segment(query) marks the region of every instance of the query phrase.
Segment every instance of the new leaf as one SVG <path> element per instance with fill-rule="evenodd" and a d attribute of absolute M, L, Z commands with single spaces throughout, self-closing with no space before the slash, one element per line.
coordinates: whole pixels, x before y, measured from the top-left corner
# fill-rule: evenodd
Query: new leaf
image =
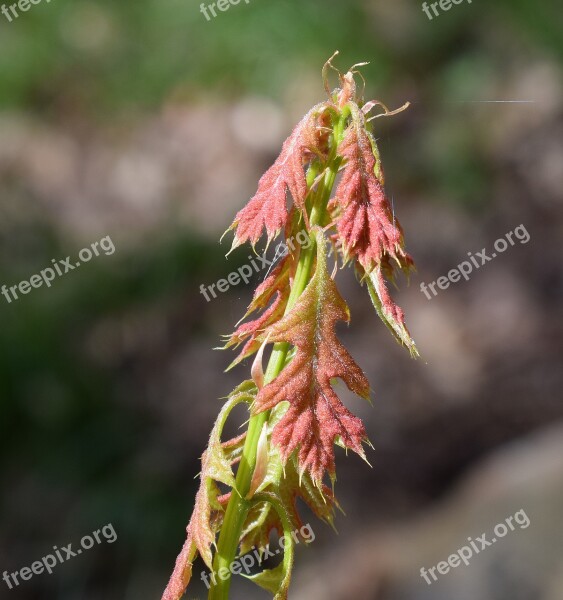
<path fill-rule="evenodd" d="M 290 402 L 287 411 L 273 430 L 272 441 L 279 449 L 283 462 L 287 461 L 292 452 L 298 448 L 299 472 L 308 471 L 319 486 L 326 471 L 334 479 L 334 444 L 337 437 L 342 445 L 364 456 L 362 443 L 367 437 L 362 421 L 346 409 L 332 388 L 331 379 L 340 377 L 349 389 L 365 399 L 369 399 L 370 388 L 366 376 L 337 338 L 334 329 L 338 321 L 350 321 L 349 311 L 327 269 L 326 242 L 321 230 L 316 229 L 317 261 L 315 274 L 293 308 L 279 321 L 266 329 L 262 337 L 270 342 L 284 341 L 296 347 L 296 355 L 273 381 L 260 390 L 253 406 L 253 412 L 258 413 L 272 408 L 282 401 Z"/>

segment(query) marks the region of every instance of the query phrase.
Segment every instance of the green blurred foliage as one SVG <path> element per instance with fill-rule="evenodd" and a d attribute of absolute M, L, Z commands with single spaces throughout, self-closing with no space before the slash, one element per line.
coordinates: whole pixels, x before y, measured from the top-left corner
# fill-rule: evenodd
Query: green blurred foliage
<path fill-rule="evenodd" d="M 522 0 L 501 0 L 491 5 L 462 5 L 429 23 L 415 1 L 412 18 L 417 25 L 412 34 L 402 40 L 401 48 L 391 48 L 374 27 L 369 2 L 325 0 L 252 0 L 248 5 L 244 1 L 207 22 L 194 0 L 123 0 L 119 1 L 54 0 L 35 6 L 12 23 L 0 18 L 0 106 L 36 109 L 64 95 L 99 114 L 118 108 L 147 108 L 160 105 L 174 89 L 188 95 L 212 88 L 219 94 L 230 96 L 250 91 L 277 96 L 296 70 L 304 64 L 319 65 L 336 49 L 340 50 L 345 64 L 370 58 L 371 64 L 365 71 L 371 86 L 382 85 L 398 72 L 428 73 L 428 67 L 448 61 L 447 50 L 468 32 L 468 27 L 495 16 L 508 26 L 525 30 L 528 37 L 560 58 L 563 54 L 560 4 L 555 0 L 533 3 Z"/>

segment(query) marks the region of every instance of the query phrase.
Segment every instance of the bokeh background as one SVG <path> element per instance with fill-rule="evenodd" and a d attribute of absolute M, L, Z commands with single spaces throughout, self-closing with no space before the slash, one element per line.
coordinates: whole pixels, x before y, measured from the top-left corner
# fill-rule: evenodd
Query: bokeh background
<path fill-rule="evenodd" d="M 376 394 L 373 408 L 351 397 L 348 405 L 364 419 L 374 447 L 368 454 L 373 470 L 356 457 L 339 454 L 336 492 L 347 515 L 337 517 L 338 533 L 315 521 L 313 547 L 298 549 L 291 599 L 340 600 L 561 600 L 563 596 L 563 276 L 562 263 L 563 217 L 563 15 L 559 2 L 514 0 L 462 3 L 430 21 L 415 0 L 250 0 L 206 21 L 196 2 L 184 0 L 56 0 L 36 5 L 11 23 L 0 15 L 0 284 L 13 285 L 109 234 L 117 249 L 9 304 L 0 295 L 0 572 L 17 570 L 111 522 L 119 537 L 11 590 L 0 580 L 0 598 L 31 600 L 158 600 L 183 541 L 196 490 L 199 459 L 222 398 L 248 373 L 248 365 L 223 375 L 231 355 L 214 350 L 220 335 L 230 331 L 250 299 L 252 286 L 239 286 L 208 303 L 198 291 L 247 261 L 247 248 L 224 258 L 231 241 L 217 239 L 255 190 L 258 176 L 270 165 L 296 120 L 323 96 L 320 66 L 338 48 L 340 69 L 365 60 L 366 96 L 395 107 L 410 99 L 412 107 L 394 118 L 375 121 L 389 193 L 419 273 L 394 292 L 423 357 L 415 362 L 390 337 L 350 272 L 338 273 L 354 319 L 342 337 L 368 375 Z M 531 522 L 428 587 L 419 574 L 522 508 Z M 429 301 L 419 289 L 522 223 L 532 236 Z M 237 577 L 233 599 L 267 599 L 267 594 Z M 205 598 L 198 562 L 187 598 Z M 526 100 L 530 103 L 489 103 L 484 100 Z"/>

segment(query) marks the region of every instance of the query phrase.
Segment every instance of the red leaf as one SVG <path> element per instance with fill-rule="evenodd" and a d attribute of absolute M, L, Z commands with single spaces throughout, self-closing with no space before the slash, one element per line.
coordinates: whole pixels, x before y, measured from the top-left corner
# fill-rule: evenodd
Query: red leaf
<path fill-rule="evenodd" d="M 407 271 L 412 264 L 412 260 L 403 249 L 403 238 L 401 226 L 394 216 L 383 188 L 383 177 L 380 164 L 376 154 L 375 143 L 367 130 L 363 113 L 355 106 L 352 113 L 352 121 L 339 148 L 339 152 L 346 161 L 345 169 L 331 205 L 340 211 L 337 221 L 337 227 L 345 255 L 355 257 L 368 273 L 388 257 L 394 259 L 401 268 Z"/>
<path fill-rule="evenodd" d="M 364 114 L 351 102 L 352 121 L 338 150 L 346 161 L 344 172 L 330 205 L 336 216 L 338 234 L 345 258 L 352 257 L 358 259 L 360 275 L 366 277 L 371 298 L 379 315 L 398 340 L 407 346 L 413 356 L 418 356 L 415 344 L 406 328 L 403 310 L 395 304 L 388 291 L 384 276 L 393 281 L 396 266 L 408 274 L 414 263 L 405 250 L 402 229 L 392 210 L 384 191 L 382 170 L 376 145 L 366 126 Z"/>
<path fill-rule="evenodd" d="M 304 164 L 312 152 L 322 152 L 320 142 L 324 134 L 318 121 L 327 107 L 327 103 L 321 103 L 312 108 L 303 118 L 283 144 L 280 155 L 274 163 L 264 174 L 259 181 L 257 192 L 243 209 L 238 212 L 230 229 L 236 228 L 233 249 L 247 241 L 255 245 L 265 229 L 269 241 L 274 237 L 287 224 L 289 216 L 286 204 L 286 190 L 289 190 L 294 203 L 299 209 L 304 210 L 307 187 Z"/>
<path fill-rule="evenodd" d="M 197 554 L 194 542 L 189 534 L 181 551 L 176 560 L 175 567 L 168 584 L 162 596 L 162 600 L 179 600 L 182 598 L 191 578 L 193 563 Z"/>
<path fill-rule="evenodd" d="M 256 352 L 261 343 L 257 337 L 266 327 L 279 320 L 284 312 L 290 292 L 290 279 L 292 272 L 293 259 L 289 254 L 275 267 L 271 273 L 257 288 L 254 294 L 253 299 L 248 308 L 244 318 L 258 310 L 263 310 L 262 314 L 256 319 L 241 324 L 229 338 L 225 347 L 238 346 L 241 342 L 246 342 L 242 350 L 230 366 L 236 365 L 245 358 Z"/>
<path fill-rule="evenodd" d="M 206 453 L 201 460 L 203 464 L 200 487 L 197 493 L 193 512 L 187 528 L 187 538 L 181 551 L 177 558 L 174 570 L 161 600 L 180 600 L 191 578 L 193 562 L 199 552 L 209 568 L 212 568 L 211 546 L 215 541 L 215 537 L 222 518 L 222 508 L 218 501 L 219 495 L 219 490 L 217 485 L 214 481 L 207 477 L 205 471 Z"/>
<path fill-rule="evenodd" d="M 298 449 L 299 472 L 309 471 L 314 481 L 320 484 L 326 470 L 333 478 L 335 469 L 333 444 L 338 436 L 344 446 L 364 456 L 362 442 L 367 437 L 361 420 L 346 409 L 335 393 L 331 385 L 331 378 L 341 378 L 350 389 L 362 397 L 369 399 L 369 384 L 364 374 L 348 352 L 337 339 L 334 328 L 337 321 L 349 321 L 349 311 L 327 271 L 326 256 L 326 244 L 323 233 L 317 229 L 317 264 L 314 276 L 292 310 L 279 321 L 267 328 L 262 337 L 270 342 L 285 341 L 296 347 L 296 353 L 292 360 L 273 381 L 260 390 L 253 406 L 253 412 L 258 413 L 272 408 L 282 401 L 289 401 L 289 408 L 273 430 L 272 441 L 279 449 L 284 464 L 294 449 Z"/>

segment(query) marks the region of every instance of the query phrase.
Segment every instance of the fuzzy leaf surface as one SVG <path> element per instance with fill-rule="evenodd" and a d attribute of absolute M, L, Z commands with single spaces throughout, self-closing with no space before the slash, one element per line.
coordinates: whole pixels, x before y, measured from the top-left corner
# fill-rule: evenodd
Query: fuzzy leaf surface
<path fill-rule="evenodd" d="M 382 170 L 374 141 L 366 126 L 365 117 L 356 105 L 352 105 L 352 120 L 339 147 L 339 153 L 345 160 L 345 166 L 341 180 L 336 190 L 334 203 L 339 209 L 340 213 L 337 220 L 337 228 L 346 256 L 356 257 L 368 273 L 387 256 L 393 258 L 401 268 L 407 270 L 413 264 L 403 248 L 403 237 L 400 225 L 393 215 L 393 211 L 384 191 Z"/>
<path fill-rule="evenodd" d="M 418 356 L 415 344 L 406 328 L 403 310 L 396 305 L 388 291 L 384 275 L 392 281 L 397 267 L 407 275 L 413 267 L 412 257 L 405 252 L 402 229 L 384 192 L 383 173 L 376 144 L 367 127 L 364 114 L 352 102 L 352 121 L 338 150 L 346 161 L 344 171 L 331 205 L 337 214 L 337 228 L 345 259 L 354 257 L 368 280 L 368 290 L 378 314 L 397 339 L 407 347 L 413 356 Z"/>
<path fill-rule="evenodd" d="M 259 334 L 268 326 L 279 320 L 285 311 L 290 292 L 290 281 L 293 263 L 291 256 L 287 256 L 274 268 L 270 274 L 256 289 L 252 300 L 243 319 L 247 317 L 256 311 L 262 311 L 259 317 L 241 324 L 230 336 L 224 348 L 245 344 L 236 359 L 230 364 L 229 369 L 257 351 L 261 343 L 258 338 Z"/>
<path fill-rule="evenodd" d="M 307 190 L 304 163 L 312 152 L 319 152 L 319 139 L 318 118 L 326 111 L 327 103 L 321 103 L 312 108 L 298 124 L 284 143 L 280 154 L 274 163 L 259 180 L 257 192 L 246 205 L 237 214 L 231 228 L 236 230 L 232 248 L 234 248 L 248 241 L 254 246 L 265 231 L 269 240 L 273 239 L 288 223 L 289 215 L 286 204 L 286 191 L 290 193 L 294 203 L 302 211 L 304 207 Z"/>
<path fill-rule="evenodd" d="M 365 399 L 369 399 L 369 384 L 365 375 L 336 337 L 335 326 L 338 321 L 349 321 L 349 311 L 327 269 L 326 242 L 321 230 L 317 228 L 317 261 L 315 274 L 294 306 L 282 319 L 265 330 L 262 338 L 272 342 L 287 342 L 296 347 L 295 356 L 274 380 L 259 391 L 252 408 L 254 414 L 273 408 L 280 402 L 289 401 L 289 407 L 272 432 L 272 443 L 278 447 L 284 465 L 294 450 L 298 449 L 299 472 L 309 471 L 315 482 L 320 483 L 326 471 L 334 478 L 334 442 L 337 437 L 344 446 L 364 457 L 362 443 L 367 437 L 362 421 L 346 409 L 332 388 L 331 378 L 341 378 L 349 389 Z"/>

